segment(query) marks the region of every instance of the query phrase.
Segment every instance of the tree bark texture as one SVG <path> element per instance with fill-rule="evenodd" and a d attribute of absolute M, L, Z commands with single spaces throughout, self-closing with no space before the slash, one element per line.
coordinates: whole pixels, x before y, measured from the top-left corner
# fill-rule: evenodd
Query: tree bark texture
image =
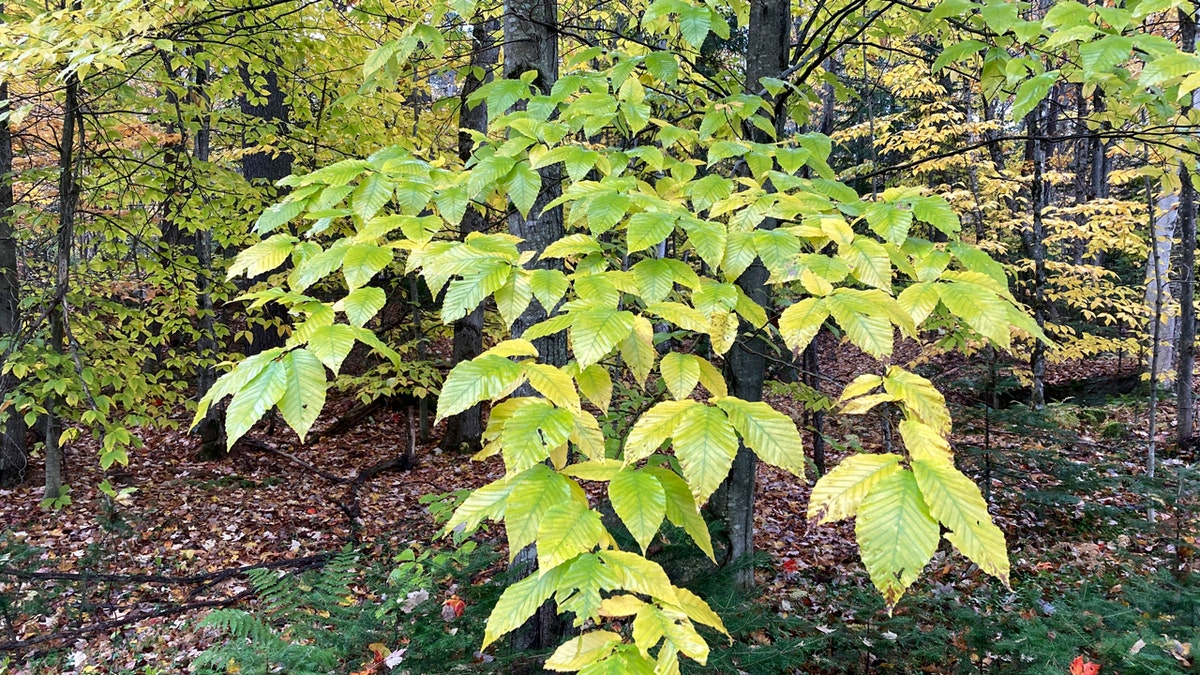
<path fill-rule="evenodd" d="M 1151 364 L 1151 376 L 1157 387 L 1173 387 L 1174 383 L 1169 374 L 1174 365 L 1173 339 L 1177 330 L 1178 307 L 1169 287 L 1170 260 L 1178 222 L 1178 194 L 1169 194 L 1148 202 L 1148 207 L 1153 206 L 1155 211 L 1148 216 L 1152 224 L 1151 241 L 1151 253 L 1147 261 L 1145 303 L 1156 324 L 1153 330 Z"/>
<path fill-rule="evenodd" d="M 474 141 L 470 131 L 486 132 L 488 123 L 487 103 L 482 101 L 473 108 L 468 107 L 467 101 L 470 95 L 492 79 L 491 72 L 498 62 L 499 50 L 495 37 L 500 22 L 492 19 L 474 22 L 472 32 L 473 51 L 469 71 L 461 89 L 458 146 L 458 156 L 464 163 L 469 160 L 473 152 Z M 448 419 L 443 444 L 445 449 L 451 451 L 474 452 L 481 448 L 482 432 L 482 405 L 476 404 L 467 410 Z M 454 324 L 452 363 L 456 364 L 477 357 L 483 350 L 484 307 L 482 303 Z M 460 234 L 464 239 L 470 232 L 481 232 L 487 230 L 487 223 L 483 213 L 473 208 L 468 208 L 460 224 Z"/>
<path fill-rule="evenodd" d="M 1188 163 L 1185 159 L 1179 165 L 1180 195 L 1178 214 L 1180 237 L 1180 335 L 1179 340 L 1176 389 L 1177 399 L 1177 440 L 1181 444 L 1191 441 L 1194 435 L 1195 399 L 1193 384 L 1195 362 L 1196 316 L 1194 293 L 1196 254 L 1196 195 Z M 1195 53 L 1196 27 L 1195 18 L 1180 8 L 1179 17 L 1182 51 Z M 1191 109 L 1191 105 L 1184 105 L 1180 115 L 1186 119 Z"/>
<path fill-rule="evenodd" d="M 265 81 L 263 90 L 253 97 L 248 93 L 240 98 L 239 104 L 242 114 L 274 128 L 276 137 L 283 137 L 289 121 L 289 112 L 279 77 L 278 69 L 261 74 Z M 248 182 L 269 184 L 268 193 L 272 199 L 276 195 L 274 183 L 292 173 L 293 154 L 277 150 L 273 152 L 258 151 L 245 154 L 242 159 L 242 175 Z M 285 340 L 278 334 L 277 325 L 287 322 L 289 317 L 283 307 L 275 303 L 269 303 L 264 306 L 266 323 L 253 323 L 251 329 L 252 341 L 245 353 L 249 356 L 271 348 L 283 346 Z M 243 64 L 241 68 L 241 76 L 248 92 L 256 92 L 255 77 Z M 256 139 L 245 139 L 245 147 L 260 146 Z M 266 281 L 269 275 L 265 274 L 251 280 L 252 284 Z"/>
<path fill-rule="evenodd" d="M 1046 148 L 1043 140 L 1046 118 L 1045 112 L 1047 105 L 1043 102 L 1036 107 L 1027 120 L 1027 127 L 1031 137 L 1033 173 L 1030 194 L 1031 220 L 1028 247 L 1034 266 L 1032 296 L 1034 315 L 1039 327 L 1044 328 L 1046 316 L 1045 308 L 1046 262 L 1045 230 L 1043 218 L 1043 212 L 1048 202 L 1047 187 L 1044 177 L 1046 160 Z M 1033 409 L 1039 410 L 1045 407 L 1044 377 L 1046 364 L 1045 343 L 1035 340 L 1030 357 L 1030 366 L 1032 377 L 1031 399 L 1030 404 Z"/>
<path fill-rule="evenodd" d="M 558 78 L 558 8 L 556 0 L 505 0 L 503 17 L 504 55 L 503 76 L 514 80 L 530 70 L 538 72 L 533 83 L 539 93 L 548 94 Z M 539 252 L 565 235 L 561 206 L 547 210 L 546 205 L 561 195 L 561 176 L 557 164 L 540 170 L 542 188 L 526 218 L 514 210 L 508 220 L 509 232 L 522 239 L 521 250 Z M 542 605 L 530 620 L 513 634 L 513 645 L 516 650 L 545 649 L 559 642 L 565 628 L 550 601 Z M 554 365 L 565 365 L 568 360 L 566 334 L 562 332 L 534 341 L 540 361 Z M 555 308 L 543 308 L 535 299 L 513 324 L 512 335 L 515 339 L 531 326 L 545 319 Z M 526 576 L 536 569 L 536 548 L 531 545 L 516 554 L 511 567 Z M 529 267 L 545 269 L 561 269 L 561 261 L 536 258 Z M 514 394 L 518 396 L 537 395 L 527 383 Z"/>
<path fill-rule="evenodd" d="M 66 81 L 62 133 L 60 143 L 58 198 L 59 218 L 57 238 L 55 288 L 49 313 L 51 325 L 51 347 L 59 356 L 66 353 L 67 294 L 76 215 L 79 193 L 76 150 L 82 151 L 82 141 L 76 149 L 76 134 L 82 135 L 82 128 L 79 124 L 79 79 L 73 74 Z M 62 449 L 59 444 L 62 426 L 57 409 L 61 402 L 55 397 L 45 405 L 48 411 L 44 418 L 45 478 L 45 499 L 56 499 L 61 495 L 64 478 Z"/>
<path fill-rule="evenodd" d="M 198 336 L 196 347 L 201 364 L 196 376 L 197 400 L 203 397 L 217 381 L 216 365 L 219 351 L 216 334 L 215 311 L 211 292 L 213 269 L 212 263 L 213 253 L 212 230 L 200 227 L 193 235 L 193 249 L 198 261 L 197 286 L 197 312 Z M 205 417 L 197 425 L 194 431 L 199 439 L 199 453 L 202 458 L 217 458 L 225 451 L 224 416 L 223 403 L 210 406 Z M 193 158 L 202 171 L 209 160 L 211 144 L 211 120 L 206 113 L 199 126 L 193 141 Z M 208 76 L 208 67 L 207 63 L 197 71 L 195 78 L 196 99 L 208 104 L 208 98 L 204 91 Z"/>
<path fill-rule="evenodd" d="M 17 243 L 14 232 L 13 152 L 11 131 L 7 119 L 9 110 L 7 82 L 0 82 L 0 129 L 0 338 L 7 341 L 2 351 L 8 353 L 14 349 L 20 330 L 19 295 L 19 281 L 17 273 Z M 24 481 L 28 461 L 26 443 L 26 424 L 16 408 L 10 407 L 2 416 L 3 432 L 0 436 L 0 488 L 10 488 Z M 8 374 L 0 382 L 0 399 L 13 391 L 16 379 Z"/>
<path fill-rule="evenodd" d="M 790 42 L 791 17 L 789 0 L 752 0 L 750 7 L 749 35 L 746 59 L 746 90 L 751 93 L 760 92 L 762 78 L 779 76 L 787 67 Z M 756 487 L 756 457 L 750 449 L 740 444 L 727 481 L 715 497 L 725 502 L 717 506 L 725 518 L 729 543 L 726 560 L 727 564 L 734 564 L 753 552 L 755 491 Z M 737 340 L 727 355 L 725 375 L 731 395 L 749 401 L 761 401 L 769 346 L 757 329 L 742 321 Z M 768 273 L 761 260 L 756 258 L 752 265 L 739 277 L 737 284 L 748 296 L 763 307 L 770 307 L 770 293 L 766 284 Z M 744 589 L 754 585 L 753 567 L 743 565 L 735 569 L 734 581 L 737 586 Z M 762 130 L 751 128 L 750 135 L 755 141 L 768 142 L 772 140 Z M 772 230 L 776 222 L 766 218 L 759 227 Z M 775 114 L 772 121 L 778 132 L 782 122 L 782 115 Z"/>

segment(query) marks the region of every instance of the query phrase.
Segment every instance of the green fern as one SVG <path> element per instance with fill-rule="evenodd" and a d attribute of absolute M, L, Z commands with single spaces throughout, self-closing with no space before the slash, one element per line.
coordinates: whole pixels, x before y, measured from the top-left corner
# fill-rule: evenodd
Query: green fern
<path fill-rule="evenodd" d="M 348 549 L 334 557 L 318 570 L 297 574 L 291 574 L 269 569 L 252 570 L 248 575 L 262 607 L 257 614 L 235 609 L 215 610 L 197 626 L 214 629 L 227 639 L 202 653 L 192 665 L 196 673 L 226 673 L 232 664 L 244 675 L 254 675 L 285 672 L 300 675 L 321 675 L 335 670 L 343 660 L 340 655 L 352 652 L 366 638 L 364 626 L 356 626 L 358 612 L 344 604 L 356 571 L 357 554 Z"/>

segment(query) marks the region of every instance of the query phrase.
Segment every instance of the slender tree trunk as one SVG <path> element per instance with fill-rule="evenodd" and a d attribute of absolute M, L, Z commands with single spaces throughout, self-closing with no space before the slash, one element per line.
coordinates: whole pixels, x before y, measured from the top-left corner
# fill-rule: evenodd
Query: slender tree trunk
<path fill-rule="evenodd" d="M 1044 328 L 1045 322 L 1046 251 L 1043 212 L 1047 204 L 1047 187 L 1044 177 L 1046 157 L 1046 151 L 1043 139 L 1046 103 L 1042 102 L 1030 115 L 1027 122 L 1032 145 L 1033 178 L 1031 186 L 1030 199 L 1032 214 L 1032 224 L 1028 246 L 1034 265 L 1032 297 L 1035 319 L 1039 327 Z M 1045 343 L 1035 340 L 1031 353 L 1030 366 L 1033 380 L 1030 405 L 1035 411 L 1045 407 L 1044 377 L 1046 364 Z"/>
<path fill-rule="evenodd" d="M 217 379 L 216 366 L 218 355 L 215 312 L 211 289 L 213 274 L 213 242 L 211 229 L 198 227 L 193 236 L 193 248 L 199 267 L 197 274 L 197 312 L 198 336 L 196 347 L 200 363 L 196 378 L 197 400 L 206 395 Z M 205 418 L 198 423 L 193 432 L 199 437 L 199 455 L 206 459 L 215 459 L 225 451 L 224 416 L 224 407 L 218 404 L 210 406 Z M 211 118 L 205 110 L 193 142 L 194 171 L 205 171 L 209 160 L 211 141 Z M 208 62 L 198 68 L 195 78 L 195 100 L 207 105 L 208 99 L 205 91 L 208 75 Z"/>
<path fill-rule="evenodd" d="M 549 93 L 558 78 L 558 8 L 556 0 L 505 0 L 503 20 L 504 48 L 504 78 L 517 79 L 527 71 L 536 71 L 535 86 L 542 93 Z M 514 210 L 508 221 L 509 232 L 523 240 L 522 250 L 539 252 L 565 235 L 561 207 L 547 209 L 546 205 L 561 195 L 561 174 L 556 164 L 539 170 L 542 182 L 541 190 L 527 218 Z M 519 650 L 547 648 L 558 643 L 564 628 L 551 603 L 547 601 L 513 637 L 513 646 Z M 533 341 L 543 362 L 555 365 L 566 365 L 568 358 L 566 335 L 562 332 Z M 535 299 L 514 323 L 511 335 L 518 337 L 531 326 L 545 319 L 554 308 L 543 308 Z M 517 553 L 512 566 L 525 574 L 533 573 L 536 566 L 536 549 L 532 545 Z M 561 269 L 561 260 L 534 259 L 531 268 Z M 536 395 L 526 383 L 516 395 Z"/>
<path fill-rule="evenodd" d="M 1174 387 L 1174 381 L 1170 379 L 1169 372 L 1174 363 L 1173 352 L 1173 340 L 1177 326 L 1176 319 L 1178 314 L 1174 307 L 1175 302 L 1168 284 L 1171 254 L 1178 223 L 1178 194 L 1168 194 L 1156 200 L 1151 196 L 1147 198 L 1151 228 L 1151 253 L 1147 261 L 1145 303 L 1153 318 L 1152 334 L 1151 379 L 1154 387 Z"/>
<path fill-rule="evenodd" d="M 60 174 L 58 187 L 59 217 L 57 240 L 55 287 L 49 312 L 51 324 L 51 348 L 60 356 L 66 353 L 65 335 L 66 305 L 76 213 L 79 195 L 76 150 L 82 151 L 82 141 L 77 144 L 76 135 L 82 136 L 82 128 L 79 124 L 79 79 L 73 74 L 68 77 L 65 91 L 64 108 L 59 163 Z M 63 428 L 57 408 L 62 403 L 56 396 L 46 405 L 48 412 L 44 417 L 45 477 L 45 499 L 56 499 L 61 495 L 64 478 L 62 449 L 58 443 Z"/>
<path fill-rule="evenodd" d="M 826 471 L 825 447 L 823 433 L 824 411 L 817 408 L 811 414 L 812 433 L 811 438 L 811 456 L 818 476 L 823 476 Z M 820 370 L 820 354 L 818 345 L 820 334 L 809 343 L 804 351 L 803 358 L 805 376 L 807 385 L 813 389 L 819 392 L 821 387 Z"/>
<path fill-rule="evenodd" d="M 1193 437 L 1195 397 L 1193 386 L 1196 332 L 1196 312 L 1194 302 L 1194 294 L 1196 245 L 1196 200 L 1195 191 L 1188 165 L 1188 159 L 1180 162 L 1179 175 L 1181 184 L 1178 211 L 1181 253 L 1179 277 L 1180 281 L 1180 330 L 1176 386 L 1177 404 L 1177 439 L 1180 444 L 1188 443 Z M 1195 19 L 1181 8 L 1179 14 L 1182 50 L 1192 54 L 1195 50 L 1196 26 Z M 1188 115 L 1192 106 L 1186 104 L 1180 112 L 1185 119 Z"/>
<path fill-rule="evenodd" d="M 767 77 L 778 77 L 787 67 L 790 42 L 791 17 L 789 0 L 751 0 L 748 47 L 746 58 L 746 90 L 757 94 L 762 87 L 761 80 Z M 717 507 L 723 514 L 726 522 L 729 544 L 726 563 L 736 563 L 753 552 L 755 490 L 757 459 L 751 450 L 741 444 L 735 457 L 729 477 L 714 499 L 725 501 Z M 731 395 L 749 401 L 761 401 L 769 345 L 754 327 L 742 321 L 738 337 L 726 358 L 726 378 Z M 739 287 L 753 300 L 764 307 L 770 307 L 770 293 L 766 283 L 769 273 L 758 258 L 737 280 Z M 735 574 L 735 584 L 743 590 L 754 585 L 753 567 L 742 565 Z M 754 140 L 764 142 L 772 140 L 763 131 L 752 127 L 750 133 Z M 776 222 L 766 218 L 759 227 L 772 230 Z M 778 132 L 781 124 L 780 116 L 776 114 L 772 121 Z"/>
<path fill-rule="evenodd" d="M 497 19 L 474 22 L 472 33 L 473 48 L 470 71 L 465 80 L 460 95 L 458 154 L 463 163 L 469 160 L 473 151 L 474 141 L 470 131 L 487 132 L 488 111 L 485 101 L 471 109 L 466 102 L 470 95 L 492 79 L 491 71 L 498 62 L 499 48 L 495 40 L 495 34 L 499 27 Z M 477 404 L 467 410 L 448 419 L 443 444 L 446 449 L 452 451 L 474 452 L 480 449 L 483 429 L 481 404 Z M 484 306 L 480 305 L 454 324 L 452 363 L 456 364 L 473 358 L 482 352 L 483 340 Z M 469 233 L 487 230 L 487 223 L 482 212 L 468 207 L 460 225 L 460 234 L 464 239 Z"/>
<path fill-rule="evenodd" d="M 0 81 L 0 128 L 0 337 L 7 342 L 1 351 L 10 353 L 14 350 L 20 329 L 19 296 L 19 281 L 17 271 L 17 243 L 14 231 L 14 199 L 13 182 L 14 176 L 12 138 L 7 116 L 9 110 L 7 82 Z M 10 407 L 2 414 L 3 432 L 0 436 L 0 488 L 10 488 L 24 481 L 28 460 L 26 446 L 26 424 L 15 407 Z M 0 382 L 0 399 L 15 388 L 15 378 L 8 374 Z M 4 8 L 0 4 L 0 16 Z"/>

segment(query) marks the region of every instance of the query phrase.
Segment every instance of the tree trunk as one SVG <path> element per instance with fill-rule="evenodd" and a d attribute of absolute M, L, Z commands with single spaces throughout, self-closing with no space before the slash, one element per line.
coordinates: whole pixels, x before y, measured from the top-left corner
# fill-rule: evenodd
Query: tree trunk
<path fill-rule="evenodd" d="M 216 365 L 219 353 L 215 325 L 215 311 L 211 291 L 213 272 L 212 262 L 213 252 L 212 230 L 205 228 L 198 228 L 193 235 L 193 249 L 198 262 L 197 283 L 197 319 L 199 336 L 195 345 L 200 362 L 196 378 L 197 400 L 205 396 L 217 380 Z M 204 419 L 199 422 L 193 431 L 199 437 L 199 456 L 205 459 L 215 459 L 225 451 L 224 408 L 220 403 L 210 406 Z M 209 158 L 211 141 L 211 118 L 205 113 L 193 140 L 193 157 L 199 171 L 204 171 Z M 207 62 L 197 70 L 195 78 L 196 100 L 208 103 L 208 97 L 204 90 L 208 76 L 208 66 Z"/>
<path fill-rule="evenodd" d="M 239 104 L 242 114 L 262 121 L 267 125 L 273 126 L 277 137 L 283 137 L 289 121 L 289 113 L 284 94 L 280 84 L 278 70 L 271 70 L 264 74 L 265 84 L 263 93 L 266 97 L 250 95 L 255 89 L 252 75 L 244 63 L 240 68 L 242 79 L 248 93 L 240 98 Z M 268 184 L 268 198 L 273 199 L 277 194 L 273 184 L 292 173 L 293 156 L 286 152 L 257 151 L 245 154 L 242 159 L 242 175 L 248 182 Z M 265 316 L 260 317 L 261 323 L 254 323 L 251 327 L 252 342 L 246 352 L 247 356 L 259 353 L 271 348 L 283 346 L 285 341 L 279 334 L 277 327 L 289 321 L 286 311 L 279 303 L 267 303 L 264 307 Z M 265 282 L 270 275 L 264 274 L 249 280 L 251 284 Z M 256 139 L 245 139 L 245 148 L 259 145 Z"/>
<path fill-rule="evenodd" d="M 517 79 L 525 72 L 536 71 L 535 86 L 540 92 L 548 94 L 558 78 L 558 9 L 556 0 L 505 0 L 503 21 L 504 47 L 504 78 Z M 561 174 L 556 164 L 539 170 L 542 182 L 541 190 L 526 218 L 514 209 L 508 220 L 508 231 L 523 240 L 521 250 L 539 252 L 565 235 L 561 207 L 546 210 L 546 205 L 561 195 Z M 551 603 L 547 601 L 513 637 L 513 647 L 519 650 L 544 649 L 558 643 L 564 628 Z M 568 362 L 566 335 L 561 332 L 534 341 L 542 362 L 562 366 Z M 515 339 L 531 326 L 545 319 L 554 308 L 543 308 L 535 299 L 514 323 L 511 333 Z M 532 545 L 517 553 L 512 566 L 526 575 L 534 572 L 536 565 L 536 549 Z M 529 267 L 545 269 L 561 269 L 561 261 L 535 258 Z M 517 396 L 537 395 L 527 383 L 515 392 Z"/>
<path fill-rule="evenodd" d="M 1174 383 L 1169 374 L 1174 364 L 1173 351 L 1173 340 L 1177 327 L 1176 318 L 1178 314 L 1168 283 L 1171 253 L 1178 220 L 1179 195 L 1171 194 L 1156 199 L 1149 198 L 1147 206 L 1154 208 L 1149 217 L 1152 224 L 1151 241 L 1151 253 L 1147 261 L 1145 303 L 1153 319 L 1152 333 L 1151 377 L 1155 387 L 1173 387 Z"/>
<path fill-rule="evenodd" d="M 11 131 L 7 119 L 9 110 L 7 82 L 0 81 L 0 146 L 0 336 L 7 341 L 2 351 L 9 353 L 15 350 L 20 328 L 19 299 L 19 281 L 17 273 L 17 244 L 14 232 L 13 152 Z M 24 481 L 28 461 L 26 446 L 26 426 L 23 418 L 13 406 L 2 414 L 3 432 L 0 436 L 0 488 L 10 488 Z M 0 399 L 15 389 L 15 378 L 8 374 L 0 382 Z M 4 11 L 0 5 L 0 15 Z"/>
<path fill-rule="evenodd" d="M 1044 179 L 1046 152 L 1043 138 L 1047 104 L 1042 101 L 1027 118 L 1027 125 L 1032 145 L 1033 178 L 1031 185 L 1030 198 L 1032 220 L 1027 252 L 1032 258 L 1034 267 L 1032 297 L 1035 319 L 1040 329 L 1045 327 L 1046 250 L 1043 212 L 1047 205 L 1047 186 Z M 1039 410 L 1045 407 L 1044 377 L 1046 362 L 1044 343 L 1035 339 L 1031 353 L 1030 364 L 1032 381 L 1030 408 Z"/>
<path fill-rule="evenodd" d="M 758 93 L 762 87 L 761 80 L 767 77 L 778 77 L 787 67 L 790 39 L 791 18 L 789 0 L 751 0 L 746 64 L 746 90 L 751 93 Z M 726 564 L 736 563 L 753 552 L 756 458 L 752 451 L 740 444 L 729 475 L 722 488 L 714 498 L 725 502 L 717 505 L 725 518 L 729 542 Z M 742 321 L 739 336 L 726 358 L 726 377 L 731 395 L 749 401 L 761 401 L 769 345 L 754 327 Z M 766 283 L 769 273 L 758 258 L 737 280 L 739 287 L 753 300 L 764 307 L 770 307 L 770 293 Z M 754 585 L 753 567 L 743 565 L 735 573 L 734 584 L 743 590 Z M 770 142 L 770 137 L 761 130 L 751 127 L 751 138 L 759 142 Z M 774 229 L 774 219 L 765 219 L 759 226 L 764 229 Z M 781 125 L 781 115 L 775 115 L 772 121 L 778 133 Z"/>
<path fill-rule="evenodd" d="M 459 158 L 465 163 L 472 155 L 474 140 L 469 131 L 487 132 L 488 110 L 485 102 L 481 102 L 473 108 L 468 107 L 467 100 L 470 95 L 492 79 L 491 71 L 498 62 L 499 49 L 494 36 L 499 27 L 497 19 L 473 22 L 472 38 L 473 47 L 470 69 L 460 93 L 460 107 L 458 149 Z M 482 437 L 482 405 L 476 404 L 467 410 L 448 419 L 443 444 L 445 450 L 459 452 L 474 452 L 480 449 Z M 483 350 L 484 308 L 482 304 L 454 324 L 452 363 L 456 364 L 477 357 Z M 487 223 L 482 213 L 474 208 L 467 208 L 460 225 L 460 235 L 464 238 L 471 232 L 486 231 Z"/>
<path fill-rule="evenodd" d="M 66 303 L 74 228 L 79 193 L 76 150 L 82 151 L 82 141 L 76 149 L 76 134 L 82 137 L 83 129 L 78 120 L 79 108 L 78 99 L 79 79 L 73 74 L 68 77 L 65 90 L 64 109 L 59 161 L 60 174 L 58 187 L 59 217 L 57 241 L 55 287 L 49 311 L 51 326 L 51 348 L 59 355 L 65 355 Z M 59 444 L 62 427 L 57 408 L 62 403 L 56 396 L 46 406 L 48 411 L 44 417 L 45 479 L 44 499 L 56 499 L 61 496 L 64 477 L 62 449 Z"/>
<path fill-rule="evenodd" d="M 1179 175 L 1181 184 L 1178 211 L 1181 253 L 1179 276 L 1180 280 L 1180 330 L 1176 388 L 1177 400 L 1177 440 L 1181 445 L 1193 439 L 1195 397 L 1193 386 L 1196 331 L 1196 312 L 1194 302 L 1196 231 L 1195 191 L 1187 160 L 1180 162 Z M 1194 18 L 1181 8 L 1179 14 L 1182 50 L 1192 54 L 1195 50 L 1196 26 Z M 1180 116 L 1187 119 L 1191 105 L 1184 105 Z"/>

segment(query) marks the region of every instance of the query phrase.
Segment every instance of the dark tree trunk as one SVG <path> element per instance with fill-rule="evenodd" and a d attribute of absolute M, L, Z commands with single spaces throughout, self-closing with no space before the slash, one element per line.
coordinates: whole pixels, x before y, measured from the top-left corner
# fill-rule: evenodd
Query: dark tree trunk
<path fill-rule="evenodd" d="M 216 337 L 215 314 L 211 290 L 213 270 L 212 266 L 213 250 L 212 233 L 210 229 L 198 228 L 193 235 L 193 249 L 198 262 L 197 285 L 197 324 L 199 336 L 196 343 L 197 354 L 201 362 L 196 376 L 197 400 L 206 395 L 217 379 L 215 366 L 218 359 L 218 345 Z M 210 406 L 204 419 L 199 422 L 193 431 L 199 437 L 199 453 L 202 458 L 212 459 L 220 456 L 225 451 L 224 408 L 222 403 Z M 197 170 L 203 172 L 209 159 L 211 139 L 211 119 L 205 112 L 193 141 L 193 155 Z M 208 98 L 205 89 L 208 76 L 208 65 L 206 63 L 197 69 L 195 81 L 196 100 L 207 104 Z"/>
<path fill-rule="evenodd" d="M 244 64 L 241 68 L 242 79 L 248 93 L 240 98 L 240 111 L 249 119 L 260 120 L 259 130 L 273 128 L 275 137 L 282 138 L 286 131 L 289 120 L 289 112 L 277 69 L 261 74 L 265 82 L 263 91 L 258 91 L 255 86 L 255 77 Z M 293 156 L 289 153 L 280 151 L 272 152 L 258 151 L 245 154 L 242 159 L 242 175 L 250 183 L 267 184 L 268 198 L 274 198 L 277 194 L 273 184 L 292 173 Z M 277 327 L 288 321 L 288 315 L 282 306 L 276 303 L 267 303 L 264 308 L 265 316 L 251 326 L 252 342 L 246 351 L 247 356 L 259 353 L 271 348 L 283 346 L 284 340 L 279 334 Z M 246 138 L 245 147 L 261 145 L 256 138 Z M 252 284 L 266 281 L 269 275 L 264 274 L 251 280 Z"/>
<path fill-rule="evenodd" d="M 504 78 L 515 79 L 529 71 L 536 71 L 535 85 L 540 92 L 549 93 L 558 77 L 558 9 L 556 0 L 505 0 L 503 21 L 504 47 Z M 546 210 L 546 205 L 561 195 L 561 175 L 557 164 L 539 170 L 543 186 L 527 218 L 514 210 L 508 221 L 509 232 L 523 239 L 522 250 L 539 252 L 565 235 L 561 207 Z M 513 646 L 519 650 L 547 648 L 559 642 L 565 627 L 548 601 L 523 627 L 514 633 Z M 562 366 L 568 362 L 566 335 L 562 332 L 534 341 L 542 362 Z M 552 308 L 544 308 L 535 300 L 514 323 L 511 335 L 518 337 L 531 326 L 545 319 Z M 536 563 L 536 547 L 530 546 L 517 553 L 512 566 L 526 574 L 533 573 Z M 545 269 L 561 269 L 561 260 L 536 259 L 530 266 Z M 519 396 L 536 394 L 527 383 L 515 393 Z"/>
<path fill-rule="evenodd" d="M 762 78 L 779 76 L 787 67 L 790 39 L 791 17 L 789 0 L 752 0 L 750 7 L 749 36 L 746 60 L 746 90 L 751 93 L 760 92 Z M 729 476 L 713 499 L 725 501 L 715 505 L 723 514 L 726 523 L 729 542 L 726 564 L 736 563 L 753 552 L 755 490 L 756 486 L 756 458 L 752 451 L 740 445 Z M 753 326 L 743 321 L 737 339 L 727 356 L 725 374 L 731 395 L 749 401 L 761 401 L 769 345 Z M 770 293 L 766 283 L 769 273 L 758 258 L 737 280 L 738 285 L 753 300 L 764 307 L 770 307 Z M 754 585 L 753 568 L 742 565 L 735 574 L 735 585 L 744 589 Z M 769 136 L 761 130 L 751 127 L 749 133 L 755 141 L 770 142 Z M 759 227 L 771 230 L 776 225 L 773 219 L 765 219 Z M 776 114 L 772 121 L 778 132 L 781 124 L 781 116 Z"/>
<path fill-rule="evenodd" d="M 13 154 L 11 133 L 7 118 L 9 108 L 7 82 L 0 81 L 0 125 L 0 336 L 8 342 L 2 351 L 12 352 L 19 337 L 20 325 L 19 302 L 19 281 L 17 273 L 17 244 L 14 232 Z M 23 418 L 13 406 L 2 415 L 3 432 L 0 436 L 0 488 L 10 488 L 24 481 L 28 461 L 26 446 L 26 426 Z M 15 388 L 15 378 L 9 375 L 0 380 L 0 399 Z"/>
<path fill-rule="evenodd" d="M 1181 183 L 1178 216 L 1181 240 L 1180 281 L 1180 331 L 1176 383 L 1177 405 L 1177 439 L 1181 445 L 1192 440 L 1195 414 L 1195 396 L 1193 388 L 1196 330 L 1196 312 L 1194 304 L 1195 257 L 1196 251 L 1196 195 L 1187 161 L 1180 163 L 1179 174 Z M 1191 53 L 1195 51 L 1196 29 L 1195 18 L 1179 8 L 1179 16 L 1182 50 Z M 1181 117 L 1187 118 L 1191 105 L 1184 105 Z"/>
<path fill-rule="evenodd" d="M 1043 212 L 1047 203 L 1046 184 L 1044 177 L 1046 154 L 1043 139 L 1043 123 L 1047 106 L 1045 101 L 1036 107 L 1027 118 L 1027 126 L 1031 140 L 1030 154 L 1033 166 L 1033 176 L 1030 193 L 1030 202 L 1032 225 L 1028 230 L 1026 243 L 1027 253 L 1034 262 L 1033 286 L 1031 290 L 1032 303 L 1036 322 L 1040 328 L 1045 324 L 1045 308 L 1044 291 L 1046 283 L 1046 254 Z M 1046 361 L 1044 342 L 1035 341 L 1030 356 L 1032 383 L 1030 404 L 1033 409 L 1039 410 L 1045 407 L 1044 378 Z"/>
<path fill-rule="evenodd" d="M 824 410 L 816 409 L 811 414 L 811 424 L 812 428 L 811 441 L 811 456 L 818 476 L 823 476 L 826 471 L 825 447 L 823 434 Z M 819 392 L 821 384 L 820 369 L 819 335 L 809 343 L 803 354 L 804 372 L 806 385 Z"/>
<path fill-rule="evenodd" d="M 66 354 L 66 303 L 76 214 L 79 194 L 76 150 L 82 152 L 82 141 L 77 144 L 76 135 L 82 136 L 83 131 L 79 121 L 79 79 L 73 74 L 68 78 L 65 90 L 64 109 L 59 161 L 59 220 L 57 236 L 55 287 L 49 311 L 51 326 L 51 348 L 59 355 Z M 57 409 L 62 402 L 56 398 L 45 405 L 48 411 L 44 417 L 45 479 L 45 499 L 55 499 L 61 496 L 64 477 L 62 449 L 59 445 L 62 426 Z"/>
<path fill-rule="evenodd" d="M 464 163 L 472 156 L 474 141 L 469 131 L 486 132 L 488 121 L 488 110 L 485 102 L 481 102 L 473 108 L 468 107 L 467 100 L 470 95 L 492 79 L 491 71 L 498 62 L 499 50 L 494 34 L 499 29 L 498 20 L 492 19 L 473 23 L 473 48 L 470 69 L 461 90 L 458 147 L 458 155 Z M 443 444 L 446 450 L 458 452 L 474 452 L 480 449 L 483 429 L 481 404 L 477 404 L 467 410 L 448 419 Z M 477 357 L 483 350 L 484 308 L 483 303 L 454 324 L 452 363 L 456 364 Z M 484 231 L 488 227 L 482 212 L 468 207 L 460 225 L 460 234 L 464 239 L 469 233 Z"/>

